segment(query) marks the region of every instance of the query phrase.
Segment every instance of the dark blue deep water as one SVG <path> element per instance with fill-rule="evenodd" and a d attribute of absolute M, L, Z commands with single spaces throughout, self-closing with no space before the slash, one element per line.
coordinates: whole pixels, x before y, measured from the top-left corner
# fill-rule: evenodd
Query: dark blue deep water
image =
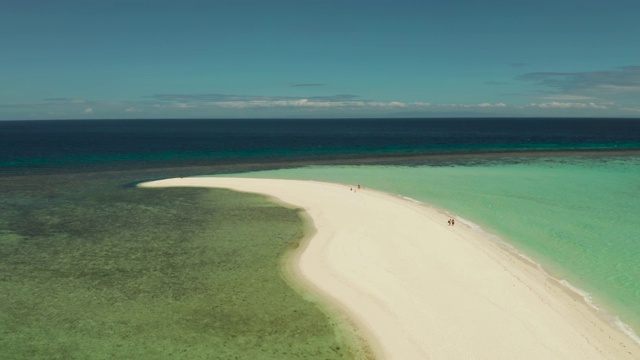
<path fill-rule="evenodd" d="M 199 165 L 250 162 L 329 160 L 386 157 L 427 156 L 437 154 L 473 154 L 482 153 L 580 150 L 640 150 L 640 119 L 517 119 L 501 118 L 497 119 L 411 119 L 233 120 L 86 120 L 64 121 L 0 121 L 0 172 L 7 172 L 101 167 L 154 166 Z"/>

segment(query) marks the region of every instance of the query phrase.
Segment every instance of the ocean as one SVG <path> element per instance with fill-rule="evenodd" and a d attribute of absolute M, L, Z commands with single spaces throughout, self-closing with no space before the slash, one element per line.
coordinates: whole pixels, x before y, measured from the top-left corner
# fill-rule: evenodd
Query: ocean
<path fill-rule="evenodd" d="M 353 358 L 353 350 L 322 309 L 302 320 L 299 313 L 319 308 L 317 301 L 290 289 L 289 300 L 300 312 L 280 308 L 260 325 L 234 326 L 248 322 L 236 309 L 214 309 L 200 303 L 209 290 L 227 304 L 234 296 L 234 284 L 243 284 L 246 299 L 231 303 L 245 310 L 268 307 L 282 301 L 283 288 L 278 261 L 261 265 L 271 268 L 273 287 L 266 304 L 251 303 L 251 274 L 229 272 L 255 262 L 242 240 L 249 237 L 220 229 L 239 222 L 253 234 L 272 229 L 270 239 L 277 239 L 254 256 L 281 258 L 302 234 L 303 225 L 298 217 L 260 200 L 222 191 L 151 192 L 133 187 L 139 181 L 177 176 L 234 174 L 320 180 L 362 185 L 408 197 L 438 207 L 485 234 L 487 241 L 496 241 L 509 246 L 582 295 L 630 334 L 640 328 L 640 230 L 635 218 L 640 212 L 640 120 L 632 119 L 497 119 L 198 120 L 18 121 L 0 123 L 0 266 L 2 270 L 0 304 L 0 346 L 17 354 L 34 353 L 54 343 L 60 354 L 68 354 L 88 343 L 83 355 L 101 348 L 104 355 L 142 345 L 154 351 L 139 351 L 141 357 L 212 356 L 210 352 L 248 358 L 263 350 L 282 358 Z M 145 328 L 145 320 L 129 325 L 121 318 L 74 315 L 74 307 L 101 313 L 113 307 L 132 314 L 159 304 L 173 315 L 173 322 L 207 318 L 188 328 L 192 337 L 177 340 L 164 333 L 147 333 L 136 340 L 130 326 Z M 285 330 L 300 337 L 274 335 L 273 319 L 278 319 L 276 328 L 292 322 L 298 327 Z M 92 323 L 114 328 L 108 343 L 102 342 Z M 52 304 L 28 299 L 46 295 L 60 305 L 52 313 L 42 310 Z M 78 328 L 94 337 L 62 335 L 70 328 Z M 190 252 L 212 255 L 189 264 Z M 57 332 L 36 326 L 39 320 L 55 321 L 48 326 Z M 165 227 L 167 212 L 180 219 Z M 20 304 L 27 304 L 29 310 L 13 316 Z M 112 299 L 105 302 L 90 300 L 108 294 Z M 289 216 L 285 227 L 278 219 Z M 264 220 L 258 214 L 273 214 Z"/>
<path fill-rule="evenodd" d="M 114 169 L 231 164 L 270 163 L 274 162 L 307 164 L 311 161 L 326 160 L 330 162 L 358 160 L 366 161 L 387 159 L 408 162 L 430 154 L 430 165 L 436 162 L 436 155 L 468 154 L 474 155 L 516 152 L 638 150 L 640 146 L 640 123 L 633 119 L 403 119 L 285 120 L 158 120 L 6 121 L 0 123 L 0 172 L 34 172 L 50 169 L 61 171 L 88 171 L 94 166 L 101 170 L 110 166 Z"/>

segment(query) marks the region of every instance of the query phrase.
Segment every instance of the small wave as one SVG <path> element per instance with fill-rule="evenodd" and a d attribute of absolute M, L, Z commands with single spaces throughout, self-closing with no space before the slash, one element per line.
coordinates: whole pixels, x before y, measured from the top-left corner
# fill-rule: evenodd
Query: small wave
<path fill-rule="evenodd" d="M 588 292 L 574 286 L 565 279 L 558 279 L 552 276 L 544 269 L 542 265 L 528 256 L 521 252 L 515 247 L 498 236 L 485 231 L 481 226 L 469 220 L 451 213 L 445 210 L 435 208 L 421 201 L 405 196 L 400 195 L 401 198 L 436 210 L 454 218 L 459 222 L 465 225 L 481 236 L 537 268 L 547 276 L 552 279 L 554 279 L 560 284 L 570 291 L 582 297 L 586 304 L 590 307 L 595 310 L 598 315 L 603 317 L 610 322 L 613 326 L 621 331 L 636 343 L 640 344 L 640 338 L 630 326 L 625 323 L 617 316 L 610 315 L 604 310 L 597 306 Z"/>
<path fill-rule="evenodd" d="M 542 265 L 528 256 L 521 252 L 515 247 L 498 236 L 485 231 L 481 226 L 469 220 L 444 210 L 443 212 L 452 217 L 456 218 L 457 221 L 465 225 L 486 239 L 494 243 L 507 251 L 539 269 L 543 273 L 550 278 L 554 279 L 560 284 L 572 292 L 582 297 L 586 304 L 590 307 L 595 310 L 598 315 L 603 317 L 610 322 L 613 326 L 621 331 L 636 343 L 640 345 L 640 338 L 630 326 L 625 323 L 617 316 L 610 315 L 604 310 L 597 306 L 590 294 L 583 290 L 574 286 L 565 279 L 558 279 L 552 276 L 544 269 Z M 402 196 L 404 199 L 430 207 L 429 205 L 406 196 Z"/>
<path fill-rule="evenodd" d="M 422 202 L 412 198 L 404 196 L 399 196 L 402 198 L 409 201 L 422 205 L 426 205 L 426 204 Z"/>
<path fill-rule="evenodd" d="M 640 338 L 631 327 L 622 321 L 617 315 L 615 316 L 609 314 L 605 311 L 596 305 L 593 299 L 589 293 L 583 290 L 572 285 L 569 281 L 563 279 L 558 282 L 568 289 L 582 297 L 586 304 L 596 310 L 597 313 L 605 317 L 617 328 L 638 344 L 640 344 Z"/>
<path fill-rule="evenodd" d="M 581 289 L 574 286 L 568 281 L 566 279 L 562 279 L 558 282 L 573 292 L 581 296 L 587 304 L 596 310 L 599 311 L 601 310 L 593 301 L 592 297 L 589 293 Z"/>
<path fill-rule="evenodd" d="M 635 342 L 640 344 L 640 338 L 630 326 L 625 323 L 617 316 L 611 315 L 606 311 L 597 306 L 592 297 L 589 293 L 579 288 L 574 286 L 565 279 L 558 279 L 552 276 L 544 269 L 542 265 L 531 258 L 520 252 L 517 248 L 503 240 L 501 238 L 482 229 L 479 225 L 461 217 L 457 217 L 458 221 L 466 225 L 474 231 L 520 258 L 535 266 L 547 276 L 555 280 L 567 289 L 583 298 L 586 304 L 596 311 L 596 313 L 608 320 L 613 326 L 621 331 Z"/>
<path fill-rule="evenodd" d="M 536 267 L 547 274 L 542 265 L 518 250 L 518 249 L 498 236 L 490 233 L 481 228 L 478 224 L 459 216 L 455 218 L 460 222 L 464 224 L 474 231 L 479 234 L 484 238 L 487 239 L 496 244 L 510 253 L 520 258 L 530 264 Z"/>
<path fill-rule="evenodd" d="M 616 326 L 620 329 L 628 336 L 638 344 L 640 344 L 640 336 L 638 336 L 632 328 L 622 321 L 616 315 L 614 322 Z"/>

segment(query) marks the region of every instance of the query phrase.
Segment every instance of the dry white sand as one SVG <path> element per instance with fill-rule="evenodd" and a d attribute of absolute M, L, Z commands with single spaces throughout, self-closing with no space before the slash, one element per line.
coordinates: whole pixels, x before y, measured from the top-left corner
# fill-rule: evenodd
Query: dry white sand
<path fill-rule="evenodd" d="M 268 195 L 305 210 L 312 220 L 317 231 L 296 260 L 301 277 L 332 301 L 340 305 L 367 335 L 378 356 L 385 359 L 640 359 L 640 346 L 602 319 L 577 296 L 573 296 L 538 268 L 487 240 L 460 222 L 453 227 L 448 226 L 446 214 L 420 204 L 392 195 L 366 189 L 355 192 L 345 185 L 307 181 L 237 178 L 207 178 L 170 179 L 145 183 L 146 187 L 215 187 Z"/>

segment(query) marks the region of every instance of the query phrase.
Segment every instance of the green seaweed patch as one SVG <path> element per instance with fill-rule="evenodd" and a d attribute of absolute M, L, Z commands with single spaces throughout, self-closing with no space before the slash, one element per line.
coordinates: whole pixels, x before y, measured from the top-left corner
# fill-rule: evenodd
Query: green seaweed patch
<path fill-rule="evenodd" d="M 354 349 L 336 330 L 332 319 L 314 303 L 306 300 L 286 283 L 281 272 L 282 257 L 304 237 L 304 222 L 297 210 L 280 206 L 261 196 L 220 190 L 190 189 L 152 189 L 117 187 L 89 182 L 55 188 L 43 186 L 41 191 L 16 190 L 0 196 L 1 217 L 0 250 L 0 346 L 4 358 L 55 359 L 342 359 L 354 357 Z"/>

